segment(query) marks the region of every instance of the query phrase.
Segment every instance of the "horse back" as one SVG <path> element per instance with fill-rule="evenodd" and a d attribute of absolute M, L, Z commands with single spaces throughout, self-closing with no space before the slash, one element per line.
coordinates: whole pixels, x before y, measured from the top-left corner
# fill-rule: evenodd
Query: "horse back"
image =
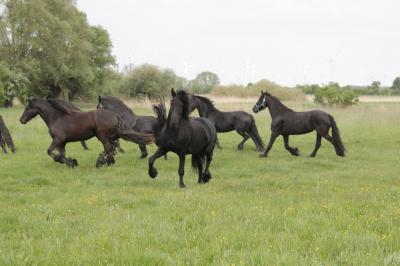
<path fill-rule="evenodd" d="M 228 132 L 234 130 L 243 130 L 245 131 L 251 126 L 252 116 L 246 112 L 242 111 L 232 111 L 228 112 L 220 112 L 214 116 L 214 122 L 217 132 Z"/>

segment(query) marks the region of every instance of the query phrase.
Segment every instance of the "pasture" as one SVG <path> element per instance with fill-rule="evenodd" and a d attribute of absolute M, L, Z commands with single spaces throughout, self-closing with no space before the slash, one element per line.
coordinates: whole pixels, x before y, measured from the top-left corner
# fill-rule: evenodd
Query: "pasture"
<path fill-rule="evenodd" d="M 290 138 L 290 145 L 300 149 L 301 157 L 293 157 L 284 149 L 282 137 L 278 138 L 267 158 L 259 158 L 253 143 L 249 139 L 243 151 L 236 151 L 241 138 L 237 133 L 218 134 L 222 150 L 216 149 L 210 170 L 213 178 L 208 185 L 197 185 L 197 176 L 190 170 L 190 163 L 186 163 L 185 176 L 186 189 L 178 188 L 178 158 L 170 152 L 167 162 L 160 158 L 156 163 L 159 173 L 156 179 L 149 179 L 147 172 L 147 160 L 138 159 L 140 152 L 135 144 L 120 141 L 126 153 L 117 155 L 115 166 L 96 169 L 94 165 L 102 147 L 96 139 L 88 141 L 89 151 L 84 151 L 79 143 L 67 144 L 67 155 L 78 159 L 79 167 L 74 170 L 54 162 L 45 152 L 51 140 L 44 122 L 38 117 L 25 126 L 18 123 L 22 108 L 0 111 L 10 130 L 17 148 L 17 154 L 0 155 L 0 265 L 94 264 L 135 265 L 259 265 L 273 264 L 294 265 L 329 265 L 348 264 L 363 265 L 400 265 L 400 103 L 362 103 L 351 108 L 326 110 L 335 117 L 348 153 L 345 158 L 337 157 L 330 143 L 324 140 L 316 158 L 307 158 L 314 147 L 315 133 Z M 270 115 L 264 111 L 254 116 L 262 139 L 268 144 Z M 251 110 L 255 101 L 217 102 L 217 107 L 223 110 Z M 308 102 L 285 102 L 288 106 L 298 111 L 319 108 Z M 145 106 L 133 109 L 139 114 L 151 114 L 151 108 Z M 150 155 L 156 150 L 154 145 L 149 150 Z"/>

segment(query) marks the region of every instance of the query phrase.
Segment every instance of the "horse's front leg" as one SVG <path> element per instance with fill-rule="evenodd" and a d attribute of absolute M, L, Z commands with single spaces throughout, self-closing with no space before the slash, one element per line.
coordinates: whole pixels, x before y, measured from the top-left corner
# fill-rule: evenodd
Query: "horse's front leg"
<path fill-rule="evenodd" d="M 179 184 L 181 188 L 185 188 L 186 187 L 183 180 L 184 173 L 185 159 L 185 154 L 180 154 L 179 157 L 179 167 L 178 171 L 179 177 Z"/>
<path fill-rule="evenodd" d="M 7 153 L 6 146 L 6 144 L 4 140 L 2 135 L 1 134 L 1 130 L 0 132 L 0 145 L 3 153 Z"/>
<path fill-rule="evenodd" d="M 85 141 L 81 141 L 81 145 L 84 150 L 89 150 L 89 149 Z"/>
<path fill-rule="evenodd" d="M 76 159 L 70 158 L 65 156 L 65 143 L 64 143 L 60 145 L 59 144 L 58 148 L 60 159 L 64 161 L 69 167 L 73 168 L 79 165 Z"/>
<path fill-rule="evenodd" d="M 156 177 L 158 173 L 156 168 L 154 167 L 153 167 L 155 160 L 164 155 L 165 153 L 166 155 L 166 151 L 165 151 L 160 148 L 158 148 L 154 154 L 149 158 L 148 163 L 149 168 L 148 169 L 148 173 L 151 178 L 155 178 Z"/>
<path fill-rule="evenodd" d="M 270 140 L 267 146 L 264 151 L 260 154 L 260 157 L 267 157 L 268 153 L 272 147 L 278 135 L 273 133 L 272 132 L 270 139 Z"/>
<path fill-rule="evenodd" d="M 284 145 L 286 150 L 288 150 L 291 154 L 295 156 L 299 156 L 299 151 L 297 147 L 293 147 L 295 148 L 289 146 L 289 135 L 283 135 L 284 141 Z"/>
<path fill-rule="evenodd" d="M 56 148 L 58 149 L 62 148 L 63 144 L 65 147 L 65 143 L 58 139 L 53 139 L 52 143 L 50 145 L 47 150 L 48 155 L 56 162 L 63 164 L 67 162 L 67 160 L 65 157 L 65 153 L 66 152 L 57 154 L 53 152 Z"/>

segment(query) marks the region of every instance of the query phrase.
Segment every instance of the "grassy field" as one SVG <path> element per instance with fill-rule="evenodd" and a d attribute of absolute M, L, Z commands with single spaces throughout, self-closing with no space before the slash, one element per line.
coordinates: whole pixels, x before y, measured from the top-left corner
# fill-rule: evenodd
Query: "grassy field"
<path fill-rule="evenodd" d="M 0 110 L 9 127 L 17 147 L 17 154 L 0 155 L 0 265 L 98 264 L 131 265 L 322 265 L 400 265 L 400 103 L 364 103 L 357 106 L 340 110 L 328 110 L 336 119 L 348 152 L 346 159 L 337 157 L 331 145 L 324 141 L 316 159 L 307 157 L 314 147 L 315 134 L 291 137 L 291 145 L 299 148 L 302 153 L 301 157 L 292 157 L 283 147 L 283 139 L 279 138 L 267 159 L 259 157 L 252 143 L 246 143 L 244 152 L 235 150 L 241 138 L 235 133 L 220 134 L 220 140 L 223 150 L 216 150 L 211 168 L 213 178 L 208 185 L 196 185 L 197 178 L 187 162 L 185 178 L 187 189 L 178 189 L 178 161 L 175 155 L 169 153 L 169 160 L 160 159 L 155 163 L 160 175 L 154 180 L 147 176 L 147 160 L 139 160 L 139 148 L 131 143 L 121 142 L 127 153 L 116 155 L 116 165 L 95 169 L 95 162 L 102 148 L 96 139 L 88 141 L 90 151 L 83 151 L 78 143 L 68 144 L 66 154 L 78 159 L 80 166 L 75 170 L 53 162 L 46 152 L 50 140 L 45 123 L 38 117 L 27 125 L 21 125 L 18 121 L 23 109 Z M 263 112 L 256 115 L 258 128 L 265 143 L 269 138 L 270 115 Z M 219 107 L 226 110 L 239 109 L 251 111 L 251 103 L 219 103 Z M 296 110 L 308 110 L 316 107 L 309 103 L 287 103 Z M 137 113 L 151 113 L 149 108 L 140 108 Z M 156 149 L 152 145 L 150 154 Z"/>

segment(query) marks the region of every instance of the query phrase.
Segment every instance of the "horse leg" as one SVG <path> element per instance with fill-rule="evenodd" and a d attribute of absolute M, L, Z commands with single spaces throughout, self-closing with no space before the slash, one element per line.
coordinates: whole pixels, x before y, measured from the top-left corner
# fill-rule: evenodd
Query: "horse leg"
<path fill-rule="evenodd" d="M 62 142 L 57 139 L 53 139 L 52 143 L 50 145 L 47 150 L 48 155 L 56 162 L 63 164 L 66 163 L 66 157 L 61 154 L 55 154 L 53 151 L 61 145 L 62 145 Z"/>
<path fill-rule="evenodd" d="M 149 166 L 148 173 L 151 178 L 155 178 L 158 174 L 157 169 L 154 167 L 153 167 L 155 160 L 162 156 L 166 154 L 167 153 L 163 150 L 159 148 L 158 148 L 154 154 L 149 158 L 148 163 Z"/>
<path fill-rule="evenodd" d="M 198 156 L 191 155 L 195 158 L 193 158 L 195 164 L 196 164 L 198 172 L 198 181 L 199 185 L 200 183 L 204 183 L 203 180 L 203 170 L 202 161 L 200 157 Z"/>
<path fill-rule="evenodd" d="M 212 154 L 212 153 L 206 155 L 206 164 L 205 169 L 203 174 L 203 178 L 202 178 L 204 183 L 208 183 L 209 181 L 212 177 L 209 171 L 209 167 L 212 160 L 213 155 Z"/>
<path fill-rule="evenodd" d="M 249 138 L 249 135 L 247 133 L 242 131 L 236 130 L 238 134 L 242 136 L 243 138 L 243 139 L 238 145 L 238 150 L 243 150 L 244 144 Z"/>
<path fill-rule="evenodd" d="M 0 132 L 0 145 L 3 153 L 7 153 L 6 146 L 6 144 L 4 140 L 2 135 L 1 134 L 1 130 Z"/>
<path fill-rule="evenodd" d="M 335 144 L 332 137 L 328 134 L 324 135 L 323 134 L 323 138 L 324 138 L 332 144 L 336 152 L 336 153 L 340 153 L 340 150 Z"/>
<path fill-rule="evenodd" d="M 289 146 L 289 135 L 283 135 L 284 141 L 284 145 L 286 150 L 288 150 L 291 154 L 295 156 L 299 156 L 299 152 L 298 148 L 294 147 L 294 148 Z"/>
<path fill-rule="evenodd" d="M 186 187 L 183 180 L 184 174 L 185 158 L 185 154 L 180 154 L 179 157 L 179 167 L 178 171 L 179 177 L 179 182 L 180 188 L 184 188 Z"/>
<path fill-rule="evenodd" d="M 141 154 L 140 158 L 142 159 L 147 157 L 148 154 L 147 149 L 145 144 L 139 144 L 139 149 L 140 147 Z"/>
<path fill-rule="evenodd" d="M 219 143 L 218 136 L 216 139 L 216 145 L 218 149 L 222 150 L 222 148 Z"/>
<path fill-rule="evenodd" d="M 314 150 L 313 151 L 310 155 L 310 157 L 315 157 L 321 145 L 321 140 L 322 136 L 317 132 L 317 136 Z"/>
<path fill-rule="evenodd" d="M 65 156 L 65 148 L 66 144 L 64 143 L 65 144 L 61 144 L 57 147 L 59 154 L 59 156 L 58 154 L 60 160 L 67 164 L 67 166 L 73 168 L 79 165 L 76 159 L 70 158 Z"/>
<path fill-rule="evenodd" d="M 117 152 L 124 153 L 125 153 L 125 151 L 121 146 L 119 140 L 117 140 L 119 139 L 115 140 L 117 150 L 119 151 Z"/>
<path fill-rule="evenodd" d="M 260 157 L 267 157 L 268 153 L 272 147 L 278 135 L 279 134 L 272 133 L 270 139 L 270 140 L 267 146 L 264 151 L 260 154 Z"/>
<path fill-rule="evenodd" d="M 82 146 L 84 150 L 89 150 L 89 149 L 85 141 L 81 141 L 81 146 Z"/>
<path fill-rule="evenodd" d="M 114 156 L 113 158 L 114 147 L 113 142 L 105 136 L 98 136 L 98 137 L 102 143 L 104 148 L 104 152 L 99 154 L 99 156 L 96 162 L 96 167 L 98 168 L 103 165 L 105 164 L 110 165 L 115 163 Z"/>

